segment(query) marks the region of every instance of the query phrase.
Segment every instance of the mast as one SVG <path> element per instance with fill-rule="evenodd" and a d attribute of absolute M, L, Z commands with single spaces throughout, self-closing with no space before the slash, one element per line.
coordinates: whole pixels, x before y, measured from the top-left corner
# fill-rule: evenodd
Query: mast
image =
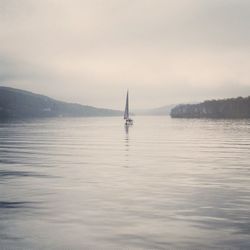
<path fill-rule="evenodd" d="M 124 119 L 128 119 L 129 117 L 129 92 L 127 91 L 126 103 L 124 115 Z"/>

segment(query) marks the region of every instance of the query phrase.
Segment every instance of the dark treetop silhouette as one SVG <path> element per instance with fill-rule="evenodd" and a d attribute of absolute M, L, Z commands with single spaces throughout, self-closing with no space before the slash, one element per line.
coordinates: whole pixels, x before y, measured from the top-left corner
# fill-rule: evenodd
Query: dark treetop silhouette
<path fill-rule="evenodd" d="M 224 118 L 231 119 L 250 118 L 250 97 L 245 98 L 240 97 L 236 98 L 227 99 L 219 100 L 213 100 L 202 102 L 204 103 L 197 104 L 179 105 L 172 109 L 170 114 L 172 118 Z"/>

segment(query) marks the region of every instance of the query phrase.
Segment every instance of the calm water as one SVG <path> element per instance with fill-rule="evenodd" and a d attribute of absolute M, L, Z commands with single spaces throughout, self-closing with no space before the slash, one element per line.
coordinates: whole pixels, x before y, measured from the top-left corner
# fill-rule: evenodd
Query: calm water
<path fill-rule="evenodd" d="M 0 248 L 31 249 L 159 249 L 175 248 L 186 249 L 250 249 L 250 120 L 173 120 L 167 117 L 136 117 L 134 126 L 125 131 L 121 118 L 86 118 L 31 120 L 26 122 L 0 123 Z"/>

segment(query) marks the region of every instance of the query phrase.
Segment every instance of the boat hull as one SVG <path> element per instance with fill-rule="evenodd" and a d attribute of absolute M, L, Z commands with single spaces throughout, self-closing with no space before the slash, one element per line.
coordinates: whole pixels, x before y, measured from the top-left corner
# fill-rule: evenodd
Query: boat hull
<path fill-rule="evenodd" d="M 127 125 L 133 125 L 133 120 L 131 119 L 126 119 L 125 124 L 125 125 L 129 126 Z"/>

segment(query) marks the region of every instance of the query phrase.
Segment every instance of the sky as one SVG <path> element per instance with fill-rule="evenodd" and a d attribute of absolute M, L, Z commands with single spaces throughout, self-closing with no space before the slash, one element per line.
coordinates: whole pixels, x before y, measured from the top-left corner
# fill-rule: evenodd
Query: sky
<path fill-rule="evenodd" d="M 23 89 L 42 94 L 65 101 L 117 109 L 123 109 L 125 101 L 126 89 L 130 90 L 131 109 L 152 108 L 170 104 L 197 102 L 207 99 L 215 99 L 250 95 L 250 0 L 244 0 L 61 0 L 0 0 L 0 85 Z"/>

